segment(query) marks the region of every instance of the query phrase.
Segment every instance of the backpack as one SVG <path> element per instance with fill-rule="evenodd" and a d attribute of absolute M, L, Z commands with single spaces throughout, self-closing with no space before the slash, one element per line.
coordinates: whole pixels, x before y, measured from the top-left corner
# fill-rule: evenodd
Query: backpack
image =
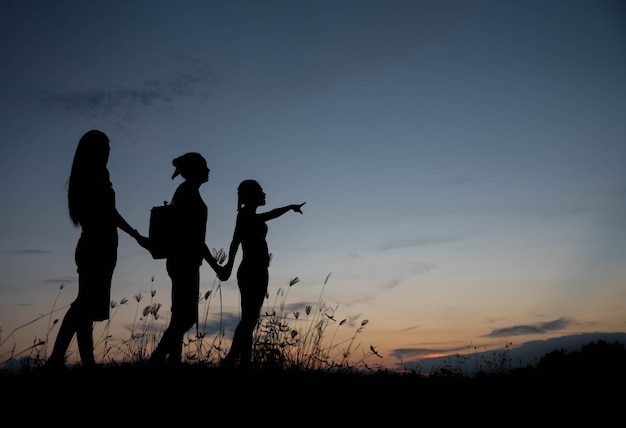
<path fill-rule="evenodd" d="M 176 210 L 174 206 L 165 201 L 163 205 L 155 206 L 150 211 L 149 231 L 148 235 L 150 244 L 150 253 L 154 259 L 162 259 L 168 257 L 172 248 L 173 248 L 176 235 L 176 226 L 178 223 L 176 219 Z"/>

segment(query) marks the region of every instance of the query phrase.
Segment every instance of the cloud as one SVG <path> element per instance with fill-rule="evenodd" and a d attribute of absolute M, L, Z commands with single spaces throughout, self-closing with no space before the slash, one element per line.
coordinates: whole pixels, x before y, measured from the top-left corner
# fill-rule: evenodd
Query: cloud
<path fill-rule="evenodd" d="M 27 249 L 23 249 L 25 250 L 14 250 L 8 251 L 9 253 L 18 254 L 47 254 L 51 252 L 46 250 Z"/>
<path fill-rule="evenodd" d="M 398 279 L 392 279 L 383 284 L 382 285 L 381 287 L 385 289 L 390 289 L 394 288 L 401 283 L 402 280 Z"/>
<path fill-rule="evenodd" d="M 486 335 L 481 337 L 506 337 L 523 335 L 528 334 L 544 334 L 553 331 L 563 329 L 572 324 L 572 321 L 566 317 L 561 317 L 561 318 L 551 321 L 532 324 L 520 325 L 496 329 Z"/>
<path fill-rule="evenodd" d="M 418 328 L 422 326 L 418 324 L 418 325 L 409 326 L 409 327 L 399 330 L 401 331 L 410 331 Z"/>
<path fill-rule="evenodd" d="M 405 361 L 426 358 L 431 358 L 435 356 L 450 355 L 461 351 L 466 349 L 468 347 L 464 346 L 463 347 L 440 349 L 442 348 L 399 348 L 391 350 L 391 356 L 401 361 Z"/>
<path fill-rule="evenodd" d="M 175 58 L 175 65 L 173 70 L 168 71 L 164 77 L 153 77 L 136 84 L 123 86 L 80 88 L 72 91 L 62 92 L 46 92 L 37 97 L 47 110 L 60 112 L 71 117 L 77 116 L 89 120 L 104 119 L 120 124 L 136 120 L 144 113 L 157 108 L 165 110 L 173 109 L 179 100 L 186 99 L 206 99 L 209 95 L 207 88 L 218 80 L 210 65 L 204 61 L 193 58 Z"/>
<path fill-rule="evenodd" d="M 62 286 L 65 284 L 67 284 L 76 282 L 77 278 L 77 277 L 73 278 L 53 278 L 45 279 L 40 282 L 44 283 L 59 284 Z"/>
<path fill-rule="evenodd" d="M 607 333 L 597 332 L 568 335 L 544 340 L 535 340 L 523 343 L 519 347 L 513 348 L 506 347 L 496 351 L 490 350 L 479 352 L 477 346 L 470 349 L 466 347 L 455 350 L 442 350 L 438 353 L 436 349 L 424 348 L 404 348 L 393 350 L 393 356 L 412 358 L 413 360 L 402 359 L 404 365 L 415 364 L 424 370 L 434 370 L 452 364 L 456 364 L 457 368 L 461 368 L 461 364 L 470 357 L 476 361 L 484 361 L 493 360 L 495 352 L 499 352 L 501 357 L 509 358 L 509 361 L 514 362 L 520 367 L 528 365 L 534 365 L 547 354 L 555 350 L 564 350 L 568 352 L 579 351 L 584 345 L 601 340 L 611 343 L 624 341 L 626 333 L 622 332 Z M 559 322 L 561 319 L 546 323 Z M 428 351 L 434 352 L 429 356 Z M 461 351 L 470 351 L 469 353 Z"/>
<path fill-rule="evenodd" d="M 444 243 L 456 242 L 462 240 L 457 237 L 439 237 L 437 238 L 424 238 L 408 239 L 389 241 L 380 245 L 379 248 L 384 251 L 402 248 L 421 246 L 438 245 Z"/>
<path fill-rule="evenodd" d="M 431 271 L 435 268 L 435 265 L 431 263 L 421 262 L 414 262 L 408 269 L 411 274 L 419 275 L 423 275 Z M 387 281 L 381 285 L 381 288 L 386 289 L 392 289 L 396 287 L 406 280 L 406 275 L 401 278 L 393 278 Z"/>
<path fill-rule="evenodd" d="M 363 326 L 364 324 L 363 325 L 364 320 L 363 320 L 359 323 L 357 323 L 358 320 L 362 318 L 362 314 L 361 313 L 354 315 L 350 315 L 341 319 L 340 321 L 340 325 L 346 324 L 347 325 L 351 327 L 358 327 L 356 328 Z"/>

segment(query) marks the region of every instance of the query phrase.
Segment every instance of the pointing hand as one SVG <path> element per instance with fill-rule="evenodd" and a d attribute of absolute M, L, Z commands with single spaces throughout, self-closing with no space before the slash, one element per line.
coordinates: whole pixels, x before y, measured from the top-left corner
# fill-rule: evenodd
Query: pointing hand
<path fill-rule="evenodd" d="M 296 205 L 293 206 L 293 211 L 302 214 L 302 212 L 301 207 L 307 202 L 303 202 L 303 203 Z"/>

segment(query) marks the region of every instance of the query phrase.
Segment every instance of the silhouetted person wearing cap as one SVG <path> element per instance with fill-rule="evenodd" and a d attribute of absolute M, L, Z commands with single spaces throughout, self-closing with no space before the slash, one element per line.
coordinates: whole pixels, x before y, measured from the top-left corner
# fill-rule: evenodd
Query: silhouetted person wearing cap
<path fill-rule="evenodd" d="M 259 318 L 262 305 L 268 291 L 270 256 L 266 239 L 268 228 L 266 222 L 276 218 L 290 211 L 302 214 L 301 208 L 305 203 L 290 205 L 268 211 L 264 213 L 256 213 L 258 207 L 266 205 L 266 195 L 258 182 L 254 180 L 243 180 L 238 187 L 238 211 L 234 233 L 229 249 L 228 262 L 224 267 L 224 271 L 218 274 L 219 279 L 225 281 L 230 277 L 238 247 L 242 246 L 242 259 L 237 272 L 237 278 L 241 299 L 241 319 L 235 330 L 230 350 L 220 363 L 220 367 L 229 368 L 237 366 L 247 369 L 251 367 L 252 361 L 253 334 Z"/>
<path fill-rule="evenodd" d="M 91 130 L 84 134 L 79 141 L 74 157 L 68 184 L 68 205 L 70 218 L 74 226 L 82 230 L 75 251 L 75 259 L 78 275 L 78 294 L 63 318 L 52 352 L 45 365 L 50 368 L 65 368 L 65 354 L 75 334 L 82 366 L 87 367 L 95 367 L 93 348 L 93 330 L 94 322 L 109 319 L 111 286 L 113 273 L 117 263 L 118 229 L 122 230 L 135 239 L 142 247 L 147 248 L 148 239 L 132 228 L 117 210 L 114 190 L 112 185 L 107 167 L 110 150 L 109 139 L 106 134 L 98 130 Z"/>
<path fill-rule="evenodd" d="M 172 365 L 179 365 L 181 361 L 184 334 L 198 321 L 198 310 L 200 275 L 200 267 L 205 259 L 217 274 L 221 273 L 223 269 L 214 257 L 205 242 L 207 215 L 207 207 L 200 194 L 199 188 L 204 183 L 208 182 L 210 170 L 204 157 L 198 153 L 190 152 L 176 158 L 172 162 L 175 169 L 171 179 L 181 175 L 184 180 L 177 188 L 170 203 L 176 210 L 176 241 L 172 250 L 166 258 L 166 268 L 172 284 L 171 293 L 171 320 L 160 341 L 150 357 L 150 363 L 160 365 L 168 362 Z"/>

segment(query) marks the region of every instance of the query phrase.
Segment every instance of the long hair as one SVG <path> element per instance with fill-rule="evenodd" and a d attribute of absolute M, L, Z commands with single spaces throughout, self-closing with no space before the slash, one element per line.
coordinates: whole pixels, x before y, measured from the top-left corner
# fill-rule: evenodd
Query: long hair
<path fill-rule="evenodd" d="M 109 173 L 107 167 L 109 152 L 109 139 L 107 135 L 101 131 L 97 130 L 91 130 L 84 134 L 79 141 L 73 160 L 68 185 L 68 201 L 69 215 L 73 225 L 77 227 L 82 224 L 84 208 L 86 202 L 84 196 L 89 194 L 93 187 L 104 184 L 110 186 Z"/>

